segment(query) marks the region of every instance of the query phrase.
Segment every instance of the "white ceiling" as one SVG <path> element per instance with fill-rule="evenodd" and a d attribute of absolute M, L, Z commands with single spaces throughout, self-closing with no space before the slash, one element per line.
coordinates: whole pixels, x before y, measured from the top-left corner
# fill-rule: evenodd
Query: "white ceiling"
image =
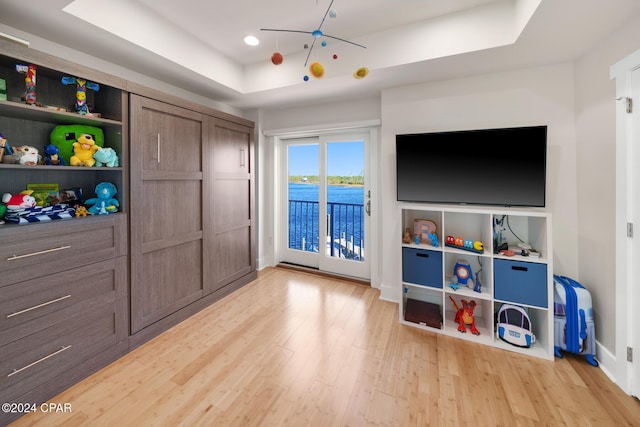
<path fill-rule="evenodd" d="M 332 99 L 374 96 L 387 87 L 553 63 L 575 59 L 640 12 L 640 0 L 335 0 L 241 0 L 226 1 L 180 0 L 51 0 L 35 3 L 22 0 L 0 0 L 0 31 L 31 39 L 31 48 L 38 49 L 37 38 L 66 46 L 237 108 L 301 104 Z M 327 71 L 323 79 L 313 78 L 304 64 L 314 39 L 310 34 L 260 31 L 261 28 L 309 31 L 321 29 L 324 34 L 364 45 L 365 49 L 327 37 L 316 40 L 309 62 L 320 61 Z M 241 41 L 249 33 L 262 40 L 258 47 L 249 47 Z M 276 50 L 284 55 L 283 65 L 272 65 L 270 58 Z M 355 79 L 353 73 L 362 66 L 371 70 L 364 79 Z"/>

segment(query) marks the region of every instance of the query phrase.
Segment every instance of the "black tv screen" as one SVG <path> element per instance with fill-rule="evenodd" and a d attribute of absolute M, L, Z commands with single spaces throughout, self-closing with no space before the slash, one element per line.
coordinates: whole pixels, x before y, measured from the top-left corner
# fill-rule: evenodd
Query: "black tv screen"
<path fill-rule="evenodd" d="M 546 180 L 547 126 L 542 126 L 521 127 L 412 134 L 396 135 L 397 200 L 411 202 L 538 207 L 545 207 Z"/>

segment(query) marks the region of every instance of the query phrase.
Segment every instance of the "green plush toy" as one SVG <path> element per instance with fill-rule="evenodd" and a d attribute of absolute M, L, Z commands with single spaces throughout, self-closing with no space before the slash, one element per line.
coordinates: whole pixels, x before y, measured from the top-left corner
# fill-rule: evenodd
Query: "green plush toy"
<path fill-rule="evenodd" d="M 50 142 L 59 149 L 60 155 L 64 160 L 66 165 L 71 165 L 70 159 L 73 155 L 73 143 L 83 134 L 88 134 L 92 135 L 96 145 L 100 147 L 104 147 L 104 134 L 101 128 L 85 125 L 76 124 L 74 125 L 60 125 L 55 127 L 50 134 Z"/>

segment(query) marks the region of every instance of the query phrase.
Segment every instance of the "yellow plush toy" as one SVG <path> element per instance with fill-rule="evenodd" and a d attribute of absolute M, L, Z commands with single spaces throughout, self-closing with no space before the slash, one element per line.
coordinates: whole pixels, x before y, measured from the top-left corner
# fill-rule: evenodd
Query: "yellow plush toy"
<path fill-rule="evenodd" d="M 90 167 L 94 166 L 96 162 L 92 155 L 101 147 L 96 145 L 92 135 L 88 134 L 81 134 L 73 144 L 73 151 L 74 155 L 70 158 L 70 166 L 86 166 Z"/>

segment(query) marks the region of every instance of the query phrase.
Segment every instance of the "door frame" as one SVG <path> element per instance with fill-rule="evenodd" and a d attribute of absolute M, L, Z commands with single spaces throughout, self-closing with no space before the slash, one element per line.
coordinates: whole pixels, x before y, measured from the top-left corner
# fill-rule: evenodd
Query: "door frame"
<path fill-rule="evenodd" d="M 616 267 L 616 370 L 615 377 L 617 383 L 626 393 L 640 397 L 640 329 L 635 318 L 633 300 L 640 300 L 640 289 L 634 289 L 634 284 L 640 282 L 640 267 L 633 264 L 633 259 L 640 254 L 640 222 L 639 201 L 633 197 L 640 189 L 640 175 L 636 173 L 633 166 L 634 158 L 638 155 L 633 143 L 633 136 L 640 133 L 640 121 L 637 114 L 626 112 L 626 98 L 635 99 L 635 110 L 640 104 L 640 49 L 612 66 L 610 70 L 610 79 L 615 79 L 616 89 L 616 223 L 615 227 Z M 627 236 L 627 227 L 629 223 L 634 225 L 635 239 Z M 634 363 L 627 360 L 627 348 L 633 349 Z M 636 75 L 634 82 L 634 71 Z"/>
<path fill-rule="evenodd" d="M 279 184 L 279 175 L 285 173 L 286 165 L 282 165 L 282 147 L 281 140 L 294 138 L 315 137 L 339 133 L 369 133 L 369 182 L 371 193 L 371 208 L 369 247 L 368 255 L 370 259 L 370 282 L 372 287 L 377 288 L 381 287 L 380 252 L 381 218 L 379 218 L 380 206 L 380 177 L 379 156 L 380 150 L 379 129 L 382 122 L 378 119 L 364 121 L 333 124 L 323 126 L 291 128 L 284 129 L 264 130 L 263 135 L 270 139 L 273 164 L 273 173 L 270 178 L 272 194 L 268 194 L 268 189 L 261 197 L 273 199 L 271 225 L 273 229 L 272 239 L 269 243 L 269 249 L 273 254 L 273 265 L 277 265 L 282 260 L 281 251 L 282 227 L 278 212 L 278 205 L 281 199 L 286 196 Z"/>

